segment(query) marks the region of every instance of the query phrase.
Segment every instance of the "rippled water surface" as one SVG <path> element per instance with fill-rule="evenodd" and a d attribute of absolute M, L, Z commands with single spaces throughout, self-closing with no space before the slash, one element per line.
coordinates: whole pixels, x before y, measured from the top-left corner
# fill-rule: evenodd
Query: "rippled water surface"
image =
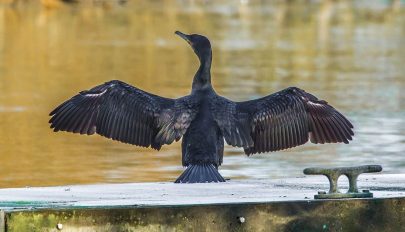
<path fill-rule="evenodd" d="M 84 183 L 115 182 L 168 181 L 181 174 L 180 142 L 166 146 L 159 152 L 112 141 L 99 136 L 82 136 L 66 133 L 53 133 L 48 124 L 48 113 L 57 105 L 80 91 L 112 79 L 119 79 L 153 93 L 168 97 L 179 97 L 189 93 L 192 78 L 198 66 L 198 60 L 187 44 L 172 33 L 177 30 L 208 35 L 213 45 L 213 83 L 217 92 L 234 100 L 252 99 L 292 86 L 298 86 L 327 101 L 349 117 L 355 126 L 356 137 L 350 145 L 320 145 L 308 144 L 290 150 L 246 157 L 240 148 L 227 147 L 221 173 L 227 178 L 266 178 L 300 176 L 304 168 L 311 166 L 337 166 L 371 164 L 382 164 L 386 173 L 405 173 L 405 18 L 404 3 L 399 1 L 305 1 L 292 1 L 288 3 L 267 1 L 130 1 L 122 6 L 111 1 L 95 4 L 60 5 L 55 8 L 47 9 L 35 1 L 21 1 L 13 5 L 4 2 L 0 7 L 0 187 L 73 184 Z"/>

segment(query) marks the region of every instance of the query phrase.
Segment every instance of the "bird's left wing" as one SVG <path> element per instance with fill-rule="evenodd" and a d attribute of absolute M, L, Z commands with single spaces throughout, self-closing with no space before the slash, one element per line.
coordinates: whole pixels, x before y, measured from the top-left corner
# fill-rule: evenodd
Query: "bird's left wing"
<path fill-rule="evenodd" d="M 49 122 L 54 131 L 66 131 L 70 132 L 90 135 L 96 133 L 108 138 L 119 141 L 145 147 L 150 147 L 159 150 L 163 144 L 171 144 L 174 140 L 178 141 L 185 132 L 196 114 L 193 99 L 188 96 L 177 99 L 170 99 L 151 94 L 120 81 L 114 80 L 95 87 L 87 91 L 83 91 L 60 105 L 50 113 L 51 118 Z"/>
<path fill-rule="evenodd" d="M 242 102 L 234 102 L 224 98 L 220 97 L 218 103 L 212 105 L 212 110 L 214 118 L 219 126 L 228 144 L 235 146 L 243 147 L 246 154 L 250 154 L 281 150 L 304 144 L 310 137 L 312 143 L 334 143 L 341 142 L 348 143 L 354 134 L 352 130 L 353 126 L 345 117 L 325 101 L 317 99 L 316 97 L 298 88 L 291 87 L 259 99 Z"/>

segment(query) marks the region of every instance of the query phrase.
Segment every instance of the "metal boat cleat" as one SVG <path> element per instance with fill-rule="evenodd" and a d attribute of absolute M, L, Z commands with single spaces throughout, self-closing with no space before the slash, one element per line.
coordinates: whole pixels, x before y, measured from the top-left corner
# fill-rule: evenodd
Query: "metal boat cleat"
<path fill-rule="evenodd" d="M 330 184 L 330 188 L 328 193 L 324 191 L 318 191 L 318 194 L 313 196 L 316 199 L 329 199 L 352 198 L 372 198 L 373 194 L 369 190 L 365 190 L 359 191 L 357 185 L 357 179 L 360 174 L 365 173 L 373 173 L 382 171 L 382 166 L 378 165 L 366 165 L 362 166 L 350 167 L 326 168 L 307 168 L 303 170 L 304 174 L 309 175 L 325 175 L 328 179 Z M 345 175 L 349 180 L 349 190 L 345 193 L 341 193 L 338 189 L 337 183 L 338 179 L 341 175 Z"/>

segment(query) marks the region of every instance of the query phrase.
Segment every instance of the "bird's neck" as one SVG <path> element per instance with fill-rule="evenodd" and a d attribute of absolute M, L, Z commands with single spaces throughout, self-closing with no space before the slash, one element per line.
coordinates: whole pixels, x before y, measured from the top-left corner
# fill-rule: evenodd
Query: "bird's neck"
<path fill-rule="evenodd" d="M 211 51 L 206 55 L 201 57 L 200 60 L 200 66 L 195 75 L 193 80 L 192 89 L 192 91 L 205 89 L 212 88 L 211 83 L 211 74 L 210 72 L 212 59 L 212 55 Z"/>

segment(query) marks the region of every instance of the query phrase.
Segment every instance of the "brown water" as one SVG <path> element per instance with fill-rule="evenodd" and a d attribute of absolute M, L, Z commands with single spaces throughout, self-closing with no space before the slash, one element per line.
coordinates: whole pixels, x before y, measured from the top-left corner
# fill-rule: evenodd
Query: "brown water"
<path fill-rule="evenodd" d="M 405 8 L 399 1 L 322 1 L 318 3 L 296 2 L 275 4 L 270 1 L 135 1 L 124 4 L 91 4 L 63 5 L 55 9 L 46 9 L 34 1 L 0 5 L 0 187 L 76 184 L 83 183 L 161 181 L 174 180 L 181 172 L 180 142 L 164 147 L 160 152 L 119 143 L 97 136 L 82 136 L 66 133 L 53 133 L 48 124 L 48 113 L 57 105 L 80 91 L 112 79 L 119 79 L 150 92 L 169 97 L 179 97 L 189 93 L 192 77 L 198 66 L 198 60 L 187 44 L 172 33 L 176 30 L 204 34 L 210 38 L 213 45 L 213 81 L 217 92 L 235 100 L 251 99 L 268 94 L 289 86 L 298 86 L 328 101 L 351 119 L 355 126 L 356 138 L 350 145 L 306 145 L 286 151 L 245 157 L 242 149 L 227 147 L 221 173 L 228 178 L 266 178 L 300 176 L 304 167 L 382 164 L 386 172 L 405 173 L 405 66 Z"/>

